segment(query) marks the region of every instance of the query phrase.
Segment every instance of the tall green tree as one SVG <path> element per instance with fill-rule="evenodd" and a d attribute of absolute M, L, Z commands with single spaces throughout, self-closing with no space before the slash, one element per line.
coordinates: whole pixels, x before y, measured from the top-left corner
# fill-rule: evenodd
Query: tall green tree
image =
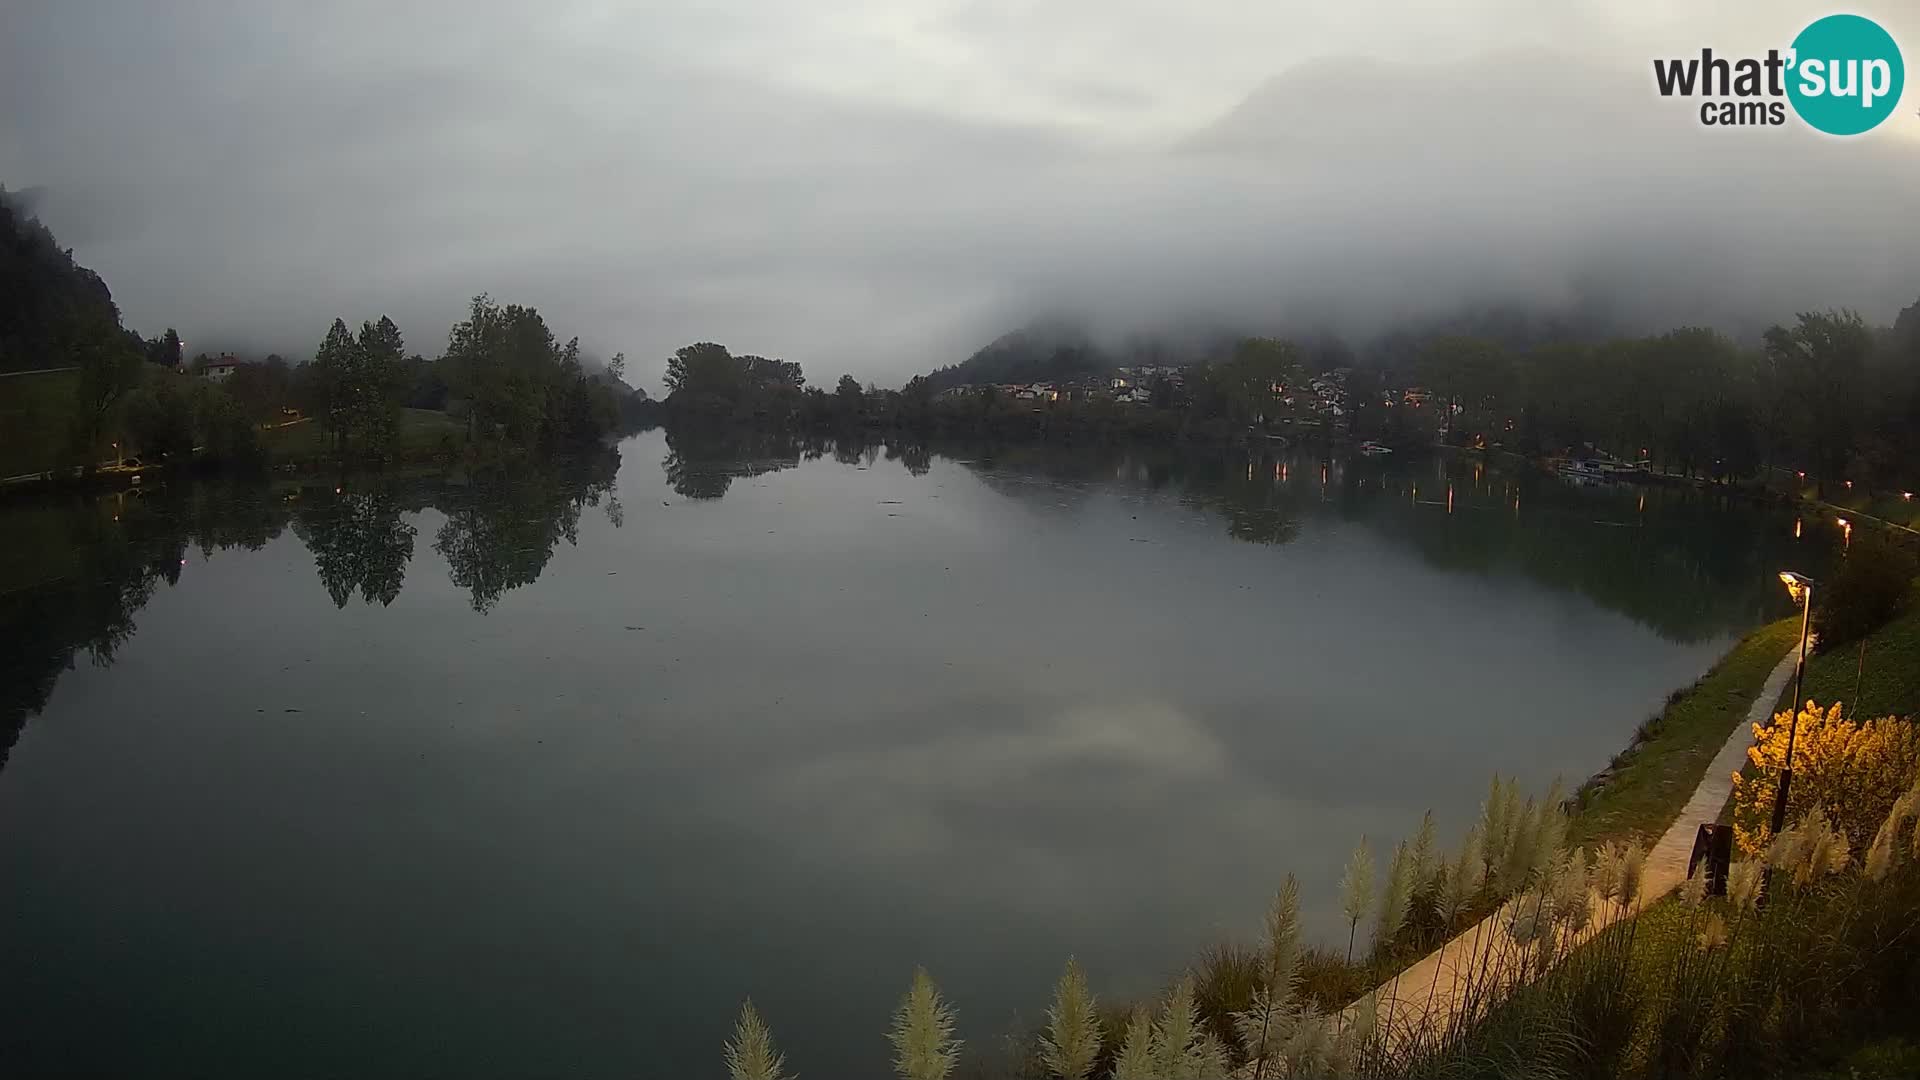
<path fill-rule="evenodd" d="M 502 434 L 521 441 L 535 437 L 544 408 L 544 379 L 559 362 L 559 349 L 537 310 L 517 305 L 502 306 L 483 293 L 472 300 L 469 318 L 451 328 L 445 359 L 451 372 L 449 381 L 467 401 L 470 435 Z"/>
<path fill-rule="evenodd" d="M 127 434 L 140 453 L 154 460 L 183 459 L 190 455 L 194 444 L 194 405 L 189 393 L 192 384 L 181 378 L 163 378 L 146 384 L 127 397 L 125 425 Z"/>
<path fill-rule="evenodd" d="M 72 424 L 73 449 L 81 461 L 90 467 L 99 457 L 102 441 L 126 395 L 137 386 L 141 372 L 141 354 L 118 327 L 96 321 L 83 328 L 73 339 L 70 355 L 79 368 Z"/>
<path fill-rule="evenodd" d="M 1269 338 L 1246 338 L 1237 343 L 1222 373 L 1229 401 L 1229 410 L 1234 419 L 1250 423 L 1265 423 L 1276 411 L 1276 403 L 1303 380 L 1302 353 L 1292 342 Z"/>
<path fill-rule="evenodd" d="M 617 423 L 618 407 L 610 387 L 588 378 L 579 363 L 580 347 L 577 337 L 561 346 L 535 307 L 499 304 L 483 293 L 473 299 L 468 318 L 453 326 L 442 362 L 450 389 L 468 401 L 469 434 L 486 437 L 501 436 L 520 444 L 584 443 L 598 437 Z"/>
<path fill-rule="evenodd" d="M 1774 326 L 1764 334 L 1764 356 L 1773 377 L 1773 386 L 1788 445 L 1801 454 L 1821 488 L 1843 477 L 1864 409 L 1865 369 L 1874 344 L 1872 333 L 1856 311 L 1801 312 L 1793 326 Z"/>
<path fill-rule="evenodd" d="M 741 363 L 734 358 L 725 346 L 711 342 L 702 342 L 680 347 L 668 361 L 664 381 L 670 396 L 681 395 L 690 398 L 710 397 L 732 402 L 745 387 L 745 371 Z"/>
<path fill-rule="evenodd" d="M 1469 426 L 1487 428 L 1505 419 L 1503 405 L 1509 402 L 1515 378 L 1512 357 L 1498 342 L 1480 338 L 1451 336 L 1435 339 L 1423 350 L 1415 367 L 1417 375 L 1438 397 L 1436 403 L 1451 426 L 1456 404 L 1461 418 Z"/>
<path fill-rule="evenodd" d="M 390 318 L 383 315 L 376 324 L 364 322 L 355 344 L 356 358 L 353 384 L 350 394 L 350 425 L 365 452 L 379 459 L 391 455 L 397 440 L 400 396 L 406 384 L 404 342 L 399 330 Z"/>
<path fill-rule="evenodd" d="M 312 363 L 311 403 L 316 421 L 332 440 L 337 453 L 346 451 L 354 412 L 352 389 L 358 365 L 358 348 L 344 320 L 335 318 Z"/>
<path fill-rule="evenodd" d="M 181 366 L 183 358 L 183 344 L 176 330 L 170 326 L 161 337 L 149 339 L 145 344 L 145 359 L 165 367 L 177 369 Z"/>
<path fill-rule="evenodd" d="M 837 382 L 835 392 L 835 407 L 845 418 L 860 414 L 864 401 L 864 392 L 860 384 L 849 374 L 843 374 Z"/>
<path fill-rule="evenodd" d="M 277 354 L 270 354 L 264 362 L 240 364 L 222 385 L 222 389 L 235 400 L 250 419 L 257 424 L 279 420 L 280 411 L 288 402 L 291 391 L 291 373 L 285 360 Z"/>

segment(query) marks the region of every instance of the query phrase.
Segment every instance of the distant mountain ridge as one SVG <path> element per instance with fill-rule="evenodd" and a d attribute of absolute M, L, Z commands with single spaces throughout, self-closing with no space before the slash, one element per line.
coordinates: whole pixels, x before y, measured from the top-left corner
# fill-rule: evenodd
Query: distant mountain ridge
<path fill-rule="evenodd" d="M 1226 355 L 1236 341 L 1248 336 L 1274 336 L 1292 341 L 1304 351 L 1308 368 L 1316 371 L 1355 365 L 1389 369 L 1412 363 L 1427 343 L 1441 337 L 1463 336 L 1491 340 L 1514 352 L 1562 342 L 1593 342 L 1645 329 L 1627 325 L 1597 304 L 1573 310 L 1537 310 L 1514 305 L 1475 306 L 1444 315 L 1403 319 L 1382 332 L 1354 338 L 1316 329 L 1218 330 L 1209 334 L 1159 337 L 1137 334 L 1117 343 L 1103 342 L 1083 324 L 1059 318 L 1040 320 L 1004 334 L 959 363 L 936 369 L 925 377 L 934 391 L 965 385 L 1058 381 L 1105 373 L 1122 366 L 1146 365 L 1179 367 Z"/>

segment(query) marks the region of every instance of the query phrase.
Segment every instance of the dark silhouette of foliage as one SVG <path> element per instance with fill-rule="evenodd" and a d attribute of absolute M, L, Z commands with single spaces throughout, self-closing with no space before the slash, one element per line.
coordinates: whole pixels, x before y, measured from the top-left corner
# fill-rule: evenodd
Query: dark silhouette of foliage
<path fill-rule="evenodd" d="M 1913 555 L 1886 542 L 1867 536 L 1854 542 L 1829 583 L 1815 590 L 1812 623 L 1822 652 L 1857 641 L 1891 620 L 1908 603 L 1917 567 Z"/>
<path fill-rule="evenodd" d="M 620 457 L 611 450 L 570 467 L 523 466 L 480 474 L 467 490 L 451 493 L 441 504 L 447 520 L 437 532 L 432 549 L 447 561 L 451 582 L 470 593 L 473 610 L 487 614 L 507 591 L 535 582 L 561 539 L 576 545 L 581 511 L 609 496 Z M 609 505 L 609 519 L 618 522 L 620 515 L 616 505 Z"/>
<path fill-rule="evenodd" d="M 314 555 L 316 570 L 336 607 L 343 607 L 357 589 L 365 603 L 389 606 L 400 592 L 408 563 L 413 555 L 416 533 L 414 526 L 401 520 L 403 505 L 391 484 L 382 484 L 363 490 L 329 489 L 309 492 L 292 524 L 295 532 Z"/>

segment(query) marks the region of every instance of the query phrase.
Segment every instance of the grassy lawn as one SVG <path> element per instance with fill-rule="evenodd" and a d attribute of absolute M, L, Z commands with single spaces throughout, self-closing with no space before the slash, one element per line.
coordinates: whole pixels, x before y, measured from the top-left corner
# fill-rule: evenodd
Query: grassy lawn
<path fill-rule="evenodd" d="M 1808 1074 L 1810 1080 L 1898 1080 L 1920 1076 L 1920 1042 L 1910 1033 L 1841 1044 L 1832 1051 L 1834 1059 L 1824 1070 Z"/>
<path fill-rule="evenodd" d="M 1849 513 L 1874 517 L 1905 528 L 1920 530 L 1920 492 L 1879 491 L 1870 495 L 1862 491 L 1850 491 L 1836 484 L 1827 490 L 1823 499 L 1815 494 L 1816 490 L 1810 486 L 1799 490 L 1800 497 L 1809 502 L 1824 502 L 1835 508 L 1837 513 Z"/>
<path fill-rule="evenodd" d="M 78 379 L 77 371 L 0 378 L 0 477 L 44 471 L 64 463 L 69 435 L 69 421 Z"/>
<path fill-rule="evenodd" d="M 1859 682 L 1859 709 L 1853 703 L 1856 675 L 1860 671 L 1861 649 L 1858 641 L 1816 654 L 1809 659 L 1803 695 L 1826 706 L 1836 701 L 1849 702 L 1844 714 L 1856 718 L 1890 715 L 1920 716 L 1920 603 L 1913 603 L 1902 614 L 1866 638 L 1864 672 Z M 1790 684 L 1782 695 L 1775 711 L 1788 708 L 1794 691 Z"/>
<path fill-rule="evenodd" d="M 456 447 L 465 442 L 465 425 L 442 412 L 417 409 L 401 409 L 396 457 L 405 458 L 429 454 L 440 448 L 444 439 L 450 438 Z M 316 421 L 306 421 L 262 432 L 262 440 L 271 456 L 279 461 L 303 461 L 321 457 L 330 452 L 326 437 Z"/>
<path fill-rule="evenodd" d="M 1690 797 L 1714 756 L 1741 723 L 1767 676 L 1798 640 L 1799 618 L 1793 617 L 1763 627 L 1742 640 L 1693 686 L 1676 692 L 1659 716 L 1642 725 L 1639 741 L 1617 757 L 1609 774 L 1577 792 L 1577 808 L 1570 832 L 1573 843 L 1589 845 L 1599 840 L 1632 836 L 1651 843 L 1665 830 Z"/>

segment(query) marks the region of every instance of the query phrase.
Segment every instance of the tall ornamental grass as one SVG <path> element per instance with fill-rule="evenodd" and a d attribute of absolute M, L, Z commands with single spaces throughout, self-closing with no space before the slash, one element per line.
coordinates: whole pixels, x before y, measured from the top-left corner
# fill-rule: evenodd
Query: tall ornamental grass
<path fill-rule="evenodd" d="M 1798 1075 L 1841 1040 L 1912 1030 L 1920 1011 L 1920 767 L 1914 767 L 1876 821 L 1862 826 L 1858 805 L 1816 805 L 1731 867 L 1725 896 L 1708 896 L 1703 878 L 1689 879 L 1670 898 L 1647 895 L 1645 851 L 1615 841 L 1590 852 L 1570 846 L 1558 789 L 1536 800 L 1496 777 L 1475 823 L 1453 852 L 1439 851 L 1430 814 L 1411 840 L 1397 845 L 1380 884 L 1369 845 L 1362 840 L 1340 885 L 1346 955 L 1302 942 L 1298 883 L 1289 875 L 1269 906 L 1258 947 L 1220 946 L 1149 1007 L 1101 1007 L 1080 964 L 1070 958 L 1054 989 L 1045 1027 L 1001 1060 L 972 1062 L 965 1076 L 1049 1080 L 1317 1080 L 1448 1077 L 1703 1078 Z M 960 1060 L 953 1010 L 924 970 L 916 972 L 888 1033 L 901 1080 L 949 1080 Z M 791 1080 L 766 1025 L 748 1002 L 724 1054 L 731 1080 Z M 1445 979 L 1433 964 L 1426 986 L 1402 973 L 1407 961 L 1449 938 L 1454 970 Z M 1370 948 L 1355 962 L 1352 952 L 1361 922 L 1370 922 Z"/>

